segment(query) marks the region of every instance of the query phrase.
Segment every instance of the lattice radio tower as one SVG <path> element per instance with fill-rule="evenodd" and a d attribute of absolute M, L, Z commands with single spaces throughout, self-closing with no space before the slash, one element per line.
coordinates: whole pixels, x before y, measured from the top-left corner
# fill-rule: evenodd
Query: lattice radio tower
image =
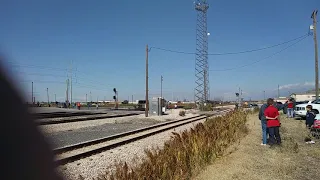
<path fill-rule="evenodd" d="M 209 96 L 209 76 L 208 53 L 208 43 L 207 20 L 207 11 L 209 7 L 209 5 L 206 0 L 197 0 L 195 3 L 195 9 L 197 12 L 197 16 L 196 39 L 196 46 L 195 69 L 196 84 L 195 93 L 195 101 L 200 103 L 201 104 L 205 103 L 208 100 Z"/>

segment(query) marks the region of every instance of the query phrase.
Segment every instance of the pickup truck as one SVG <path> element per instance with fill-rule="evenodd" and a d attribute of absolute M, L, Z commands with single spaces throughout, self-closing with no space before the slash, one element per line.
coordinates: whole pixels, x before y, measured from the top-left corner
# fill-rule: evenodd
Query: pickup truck
<path fill-rule="evenodd" d="M 319 114 L 320 110 L 320 98 L 317 102 L 317 100 L 307 102 L 309 103 L 300 104 L 296 105 L 295 110 L 295 115 L 300 117 L 305 118 L 306 116 L 307 111 L 306 110 L 306 106 L 308 105 L 312 105 L 312 110 L 317 114 Z"/>

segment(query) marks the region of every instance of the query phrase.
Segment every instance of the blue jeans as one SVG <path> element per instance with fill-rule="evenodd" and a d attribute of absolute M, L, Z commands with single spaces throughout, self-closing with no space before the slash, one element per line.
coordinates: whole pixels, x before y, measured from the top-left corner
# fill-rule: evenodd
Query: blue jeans
<path fill-rule="evenodd" d="M 262 130 L 262 134 L 263 144 L 267 144 L 267 121 L 263 120 L 261 120 Z"/>
<path fill-rule="evenodd" d="M 287 111 L 288 111 L 287 114 L 288 118 L 293 118 L 293 112 L 294 114 L 293 108 L 288 108 Z"/>

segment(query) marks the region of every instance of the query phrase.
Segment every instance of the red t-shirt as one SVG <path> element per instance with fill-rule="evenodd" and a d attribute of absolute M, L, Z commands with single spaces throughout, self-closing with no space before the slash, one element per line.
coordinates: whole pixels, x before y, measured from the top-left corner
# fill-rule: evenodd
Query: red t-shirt
<path fill-rule="evenodd" d="M 288 108 L 293 108 L 293 103 L 291 102 L 288 103 Z"/>
<path fill-rule="evenodd" d="M 267 117 L 276 118 L 274 117 L 279 116 L 279 113 L 277 108 L 273 106 L 270 106 L 266 108 L 264 112 L 264 115 Z M 280 126 L 280 123 L 278 119 L 274 119 L 276 120 L 267 120 L 267 127 L 275 127 Z"/>

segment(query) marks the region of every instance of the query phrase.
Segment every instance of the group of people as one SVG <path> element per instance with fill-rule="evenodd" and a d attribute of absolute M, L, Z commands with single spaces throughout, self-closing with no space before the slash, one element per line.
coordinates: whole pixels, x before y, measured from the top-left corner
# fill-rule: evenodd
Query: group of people
<path fill-rule="evenodd" d="M 279 110 L 284 109 L 284 106 L 281 106 L 276 103 L 272 98 L 267 99 L 267 103 L 262 105 L 260 109 L 259 116 L 260 121 L 261 119 L 262 133 L 262 141 L 261 145 L 266 146 L 267 144 L 268 134 L 269 136 L 269 144 L 272 145 L 276 144 L 280 145 L 281 143 L 281 138 L 280 134 L 279 129 L 281 125 L 280 120 Z"/>
<path fill-rule="evenodd" d="M 262 132 L 262 141 L 261 145 L 267 146 L 265 145 L 269 144 L 270 145 L 281 144 L 281 138 L 279 130 L 281 125 L 279 111 L 282 110 L 286 114 L 288 118 L 294 118 L 294 114 L 295 102 L 292 98 L 287 100 L 285 104 L 279 104 L 275 102 L 272 98 L 267 99 L 267 103 L 262 105 L 259 112 L 259 119 L 261 120 Z M 312 128 L 314 124 L 316 115 L 317 114 L 313 109 L 312 105 L 307 105 L 306 108 L 307 111 L 305 124 L 308 129 Z M 269 136 L 269 143 L 268 140 L 268 134 Z"/>

